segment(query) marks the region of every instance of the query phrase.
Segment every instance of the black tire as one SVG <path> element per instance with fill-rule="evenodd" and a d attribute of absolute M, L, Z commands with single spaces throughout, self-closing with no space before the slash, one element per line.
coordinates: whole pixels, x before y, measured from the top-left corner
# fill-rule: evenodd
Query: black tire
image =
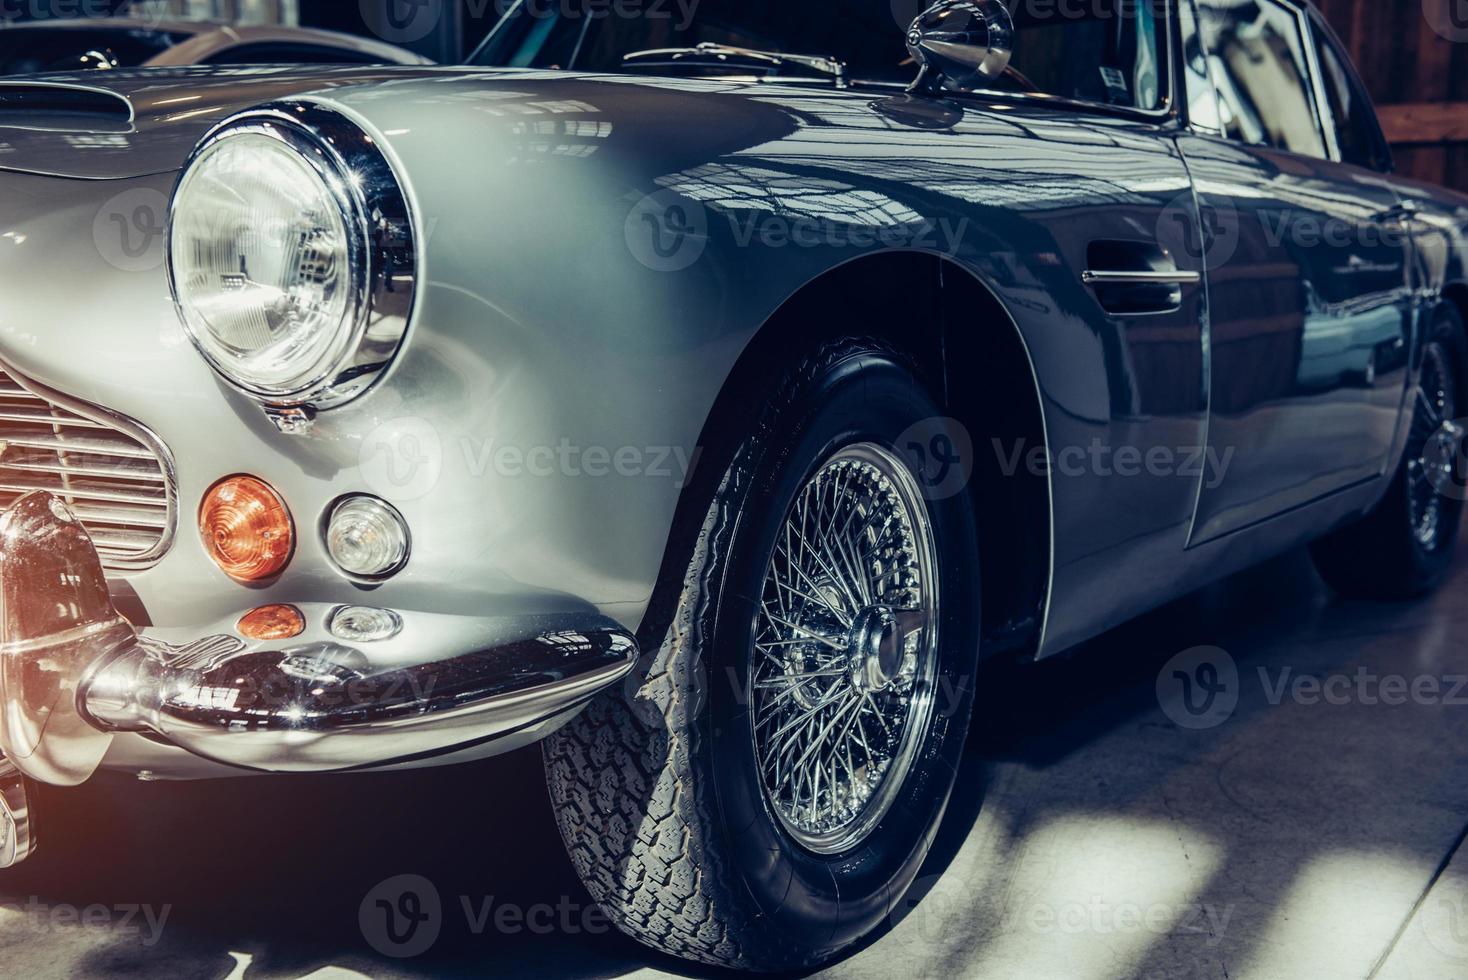
<path fill-rule="evenodd" d="M 544 743 L 548 784 L 568 853 L 589 891 L 624 932 L 655 948 L 698 963 L 758 971 L 802 969 L 833 959 L 877 929 L 908 891 L 932 842 L 952 789 L 971 713 L 979 644 L 979 585 L 975 521 L 968 493 L 926 494 L 939 586 L 936 705 L 925 725 L 912 766 L 876 829 L 845 853 L 820 855 L 798 844 L 773 813 L 757 766 L 748 700 L 756 611 L 774 538 L 806 477 L 836 450 L 859 442 L 915 452 L 898 444 L 913 426 L 947 426 L 937 406 L 899 357 L 875 342 L 851 340 L 826 346 L 787 378 L 734 454 L 707 511 L 670 628 L 659 646 L 651 639 L 634 682 L 595 701 L 583 715 Z M 915 478 L 924 464 L 907 462 Z"/>
<path fill-rule="evenodd" d="M 1344 597 L 1374 600 L 1402 600 L 1420 597 L 1438 587 L 1450 572 L 1455 555 L 1464 507 L 1462 445 L 1453 446 L 1435 460 L 1440 465 L 1430 481 L 1423 464 L 1432 447 L 1443 448 L 1433 439 L 1440 429 L 1439 421 L 1453 421 L 1464 411 L 1468 377 L 1468 340 L 1461 315 L 1451 306 L 1437 309 L 1425 345 L 1422 383 L 1412 401 L 1413 420 L 1403 459 L 1386 496 L 1367 517 L 1317 542 L 1311 550 L 1317 567 L 1328 585 Z M 1418 535 L 1422 515 L 1427 507 L 1436 508 L 1436 530 L 1429 542 Z"/>

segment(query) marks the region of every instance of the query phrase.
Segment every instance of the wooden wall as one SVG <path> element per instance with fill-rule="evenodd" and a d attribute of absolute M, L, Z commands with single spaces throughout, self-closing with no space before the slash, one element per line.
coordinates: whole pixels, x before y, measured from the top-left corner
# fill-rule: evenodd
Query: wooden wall
<path fill-rule="evenodd" d="M 1468 0 L 1315 0 L 1346 44 L 1375 100 L 1401 173 L 1468 191 Z"/>

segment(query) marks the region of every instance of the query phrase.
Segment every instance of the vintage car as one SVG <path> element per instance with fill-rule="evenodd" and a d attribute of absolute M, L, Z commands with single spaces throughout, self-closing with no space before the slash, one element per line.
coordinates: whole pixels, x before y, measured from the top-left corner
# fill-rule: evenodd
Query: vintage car
<path fill-rule="evenodd" d="M 1308 542 L 1327 581 L 1350 596 L 1404 599 L 1433 588 L 1452 561 L 1462 508 L 1468 199 L 1400 178 L 1357 74 L 1316 10 L 1296 0 L 901 3 L 707 0 L 684 20 L 523 3 L 509 12 L 466 68 L 123 70 L 0 87 L 0 440 L 4 864 L 35 848 L 34 784 L 79 785 L 102 767 L 152 780 L 388 770 L 466 762 L 540 742 L 566 848 L 589 890 L 622 929 L 652 946 L 701 963 L 762 970 L 808 967 L 852 949 L 901 909 L 948 805 L 978 689 L 997 673 L 980 662 L 1045 659 L 1219 577 Z"/>
<path fill-rule="evenodd" d="M 0 27 L 0 76 L 119 68 L 290 63 L 372 65 L 381 64 L 422 65 L 430 61 L 404 48 L 339 32 L 277 25 L 236 25 L 221 21 L 120 17 L 29 21 Z"/>

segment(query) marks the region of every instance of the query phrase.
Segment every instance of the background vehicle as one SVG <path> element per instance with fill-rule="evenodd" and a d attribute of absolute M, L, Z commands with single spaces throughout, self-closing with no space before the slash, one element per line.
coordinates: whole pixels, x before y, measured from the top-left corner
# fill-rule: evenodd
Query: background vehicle
<path fill-rule="evenodd" d="M 1273 1 L 1096 5 L 1090 16 L 1047 17 L 1054 6 L 944 1 L 906 33 L 882 0 L 837 17 L 792 4 L 714 4 L 672 36 L 617 21 L 506 19 L 471 68 L 115 73 L 0 86 L 10 228 L 0 279 L 45 283 L 59 253 L 90 289 L 7 288 L 0 332 L 19 430 L 0 438 L 58 458 L 0 459 L 12 476 L 1 580 L 24 668 L 53 683 L 8 688 L 0 741 L 22 800 L 26 777 L 73 784 L 100 767 L 189 778 L 240 772 L 357 771 L 462 762 L 542 740 L 563 838 L 586 885 L 624 931 L 700 963 L 778 970 L 829 960 L 869 936 L 909 889 L 933 839 L 955 779 L 982 659 L 1048 657 L 1182 593 L 1296 545 L 1316 541 L 1321 570 L 1342 589 L 1382 597 L 1422 594 L 1452 560 L 1462 510 L 1459 390 L 1465 375 L 1465 198 L 1400 180 L 1342 51 L 1309 7 Z M 70 473 L 70 452 L 102 447 L 24 425 L 85 429 L 129 461 Z M 145 201 L 170 200 L 165 271 L 133 234 L 159 227 Z M 47 588 L 21 589 L 3 568 L 32 568 Z"/>
<path fill-rule="evenodd" d="M 279 26 L 241 26 L 215 21 L 159 21 L 125 17 L 42 21 L 11 25 L 0 30 L 0 76 L 81 70 L 198 65 L 238 65 L 284 63 L 373 65 L 377 64 L 424 65 L 428 60 L 407 50 L 377 41 L 338 32 Z"/>

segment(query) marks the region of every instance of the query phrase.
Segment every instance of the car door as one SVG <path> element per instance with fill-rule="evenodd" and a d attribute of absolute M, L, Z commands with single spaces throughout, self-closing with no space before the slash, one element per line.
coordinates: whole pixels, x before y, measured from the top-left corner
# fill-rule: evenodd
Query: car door
<path fill-rule="evenodd" d="M 905 146 L 924 133 L 929 147 L 895 157 L 906 195 L 930 179 L 922 159 L 944 161 L 939 189 L 961 200 L 973 235 L 959 258 L 982 270 L 1020 329 L 1044 396 L 1046 454 L 1054 543 L 1051 594 L 1062 598 L 1047 609 L 1045 654 L 1054 653 L 1157 604 L 1185 584 L 1178 559 L 1190 531 L 1199 486 L 1212 472 L 1202 453 L 1206 424 L 1202 270 L 1197 257 L 1171 247 L 1170 230 L 1198 224 L 1189 175 L 1175 141 L 1171 5 L 1118 0 L 1058 5 L 1048 0 L 1022 0 L 1009 6 L 1014 20 L 1012 70 L 988 91 L 953 99 L 894 97 L 885 112 L 909 120 Z M 976 432 L 975 443 L 1007 469 L 1016 462 L 1014 443 Z M 961 371 L 973 347 L 958 339 L 948 351 Z M 978 309 L 970 330 L 989 329 Z"/>
<path fill-rule="evenodd" d="M 1362 120 L 1359 83 L 1336 51 L 1325 66 L 1304 10 L 1281 0 L 1197 0 L 1199 47 L 1215 98 L 1191 91 L 1192 129 L 1178 141 L 1193 178 L 1207 236 L 1202 245 L 1210 303 L 1209 451 L 1231 461 L 1222 479 L 1203 486 L 1190 543 L 1201 544 L 1384 475 L 1392 451 L 1403 395 L 1413 310 L 1405 209 L 1385 174 L 1379 129 L 1367 140 L 1360 125 L 1338 136 L 1336 115 Z"/>

